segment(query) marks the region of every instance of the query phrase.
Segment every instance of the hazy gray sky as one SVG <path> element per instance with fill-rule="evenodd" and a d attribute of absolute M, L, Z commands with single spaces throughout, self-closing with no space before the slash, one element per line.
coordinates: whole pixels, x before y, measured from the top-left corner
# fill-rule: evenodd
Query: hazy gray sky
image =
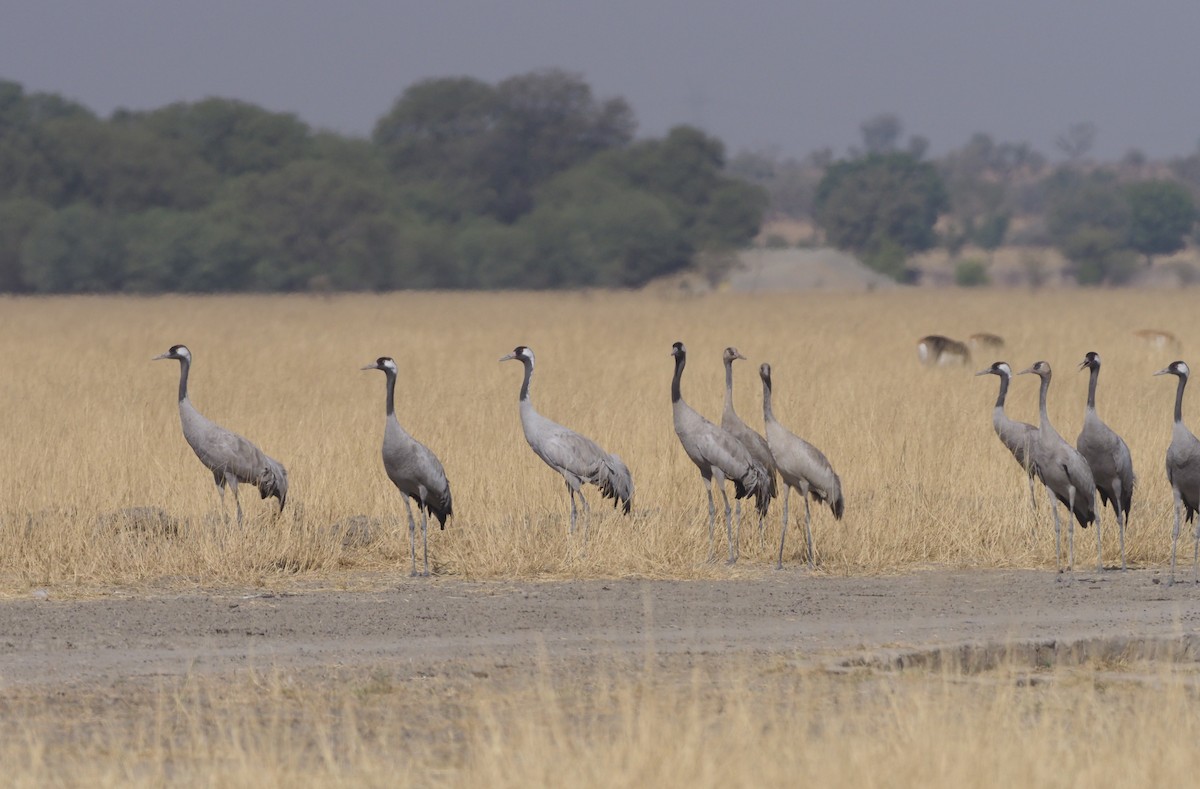
<path fill-rule="evenodd" d="M 1092 121 L 1099 131 L 1094 156 L 1113 160 L 1134 146 L 1154 157 L 1191 154 L 1200 134 L 1200 14 L 1198 0 L 874 0 L 740 0 L 736 3 L 701 0 L 460 0 L 329 2 L 308 0 L 4 0 L 0 39 L 0 77 L 18 81 L 32 91 L 59 92 L 105 115 L 119 107 L 142 109 L 214 95 L 244 99 L 274 110 L 291 111 L 317 127 L 365 135 L 407 85 L 429 76 L 470 75 L 490 81 L 548 66 L 580 72 L 599 96 L 624 96 L 635 109 L 642 135 L 659 135 L 676 122 L 696 123 L 725 141 L 730 149 L 771 147 L 796 156 L 827 145 L 840 152 L 859 141 L 859 123 L 884 111 L 899 114 L 907 134 L 924 134 L 937 154 L 961 145 L 974 131 L 986 131 L 999 140 L 1028 143 L 1055 156 L 1054 137 L 1073 122 Z"/>

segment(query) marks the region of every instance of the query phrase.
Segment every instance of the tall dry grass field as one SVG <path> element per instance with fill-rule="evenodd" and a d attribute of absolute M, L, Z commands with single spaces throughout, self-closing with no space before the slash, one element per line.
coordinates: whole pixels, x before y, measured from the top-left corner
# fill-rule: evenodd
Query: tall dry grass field
<path fill-rule="evenodd" d="M 440 682 L 396 685 L 386 673 L 339 678 L 314 686 L 283 672 L 249 673 L 217 682 L 200 677 L 153 692 L 112 691 L 73 697 L 68 710 L 62 701 L 11 701 L 0 724 L 0 759 L 13 786 L 386 786 L 390 787 L 795 786 L 1061 787 L 1190 785 L 1195 780 L 1197 727 L 1195 673 L 1154 666 L 1113 666 L 1035 674 L 1006 669 L 978 677 L 952 673 L 838 676 L 797 670 L 780 663 L 738 667 L 719 678 L 701 670 L 681 681 L 649 671 L 594 673 L 586 684 L 546 674 L 509 693 L 478 682 L 465 687 Z"/>
<path fill-rule="evenodd" d="M 595 576 L 708 577 L 765 571 L 778 544 L 780 507 L 773 504 L 765 546 L 747 515 L 741 533 L 742 559 L 734 570 L 707 564 L 707 508 L 700 478 L 673 435 L 669 391 L 672 341 L 684 340 L 689 352 L 682 394 L 698 411 L 718 421 L 723 391 L 722 348 L 734 344 L 753 361 L 735 366 L 735 405 L 748 424 L 761 426 L 760 361 L 773 364 L 777 418 L 822 449 L 843 478 L 847 516 L 837 524 L 826 508 L 813 509 L 821 573 L 879 573 L 926 564 L 1053 567 L 1053 531 L 1043 496 L 1034 517 L 1022 473 L 992 433 L 990 418 L 998 380 L 970 375 L 994 359 L 976 359 L 970 369 L 920 369 L 913 346 L 921 334 L 991 331 L 1008 338 L 1003 356 L 1018 370 L 1042 358 L 1055 367 L 1049 416 L 1071 442 L 1081 426 L 1087 379 L 1076 367 L 1088 349 L 1103 355 L 1099 412 L 1129 442 L 1139 479 L 1128 537 L 1128 557 L 1135 566 L 1167 560 L 1172 498 L 1163 472 L 1176 379 L 1151 377 L 1172 358 L 1141 346 L 1130 332 L 1151 326 L 1176 332 L 1187 354 L 1200 346 L 1200 319 L 1189 291 L 902 292 L 851 295 L 721 295 L 687 299 L 648 294 L 411 294 L 310 297 L 4 299 L 0 303 L 0 397 L 5 415 L 0 475 L 6 482 L 0 538 L 0 588 L 14 593 L 38 585 L 165 584 L 169 586 L 275 583 L 296 576 L 335 583 L 360 571 L 407 572 L 409 546 L 401 497 L 385 476 L 379 456 L 384 416 L 384 377 L 358 368 L 385 354 L 398 360 L 397 410 L 402 424 L 441 457 L 453 487 L 455 517 L 445 532 L 430 532 L 435 572 L 473 578 Z M 637 483 L 633 518 L 620 517 L 589 488 L 590 542 L 567 538 L 568 499 L 563 483 L 524 444 L 517 409 L 521 365 L 496 361 L 519 343 L 536 350 L 533 402 L 542 413 L 592 438 L 627 461 Z M 213 481 L 181 436 L 176 406 L 177 362 L 150 360 L 176 342 L 192 349 L 191 399 L 204 415 L 248 437 L 289 468 L 291 491 L 283 516 L 243 485 L 244 528 L 221 520 Z M 1037 378 L 1017 377 L 1008 401 L 1011 416 L 1036 423 Z M 799 565 L 803 550 L 802 507 L 794 495 L 785 562 Z M 1077 565 L 1095 564 L 1094 532 L 1075 532 Z M 113 514 L 134 507 L 161 508 L 171 522 L 118 517 Z M 1119 560 L 1111 511 L 1104 516 L 1105 562 Z M 371 523 L 367 539 L 354 544 L 332 526 Z M 1184 418 L 1200 414 L 1188 401 Z"/>

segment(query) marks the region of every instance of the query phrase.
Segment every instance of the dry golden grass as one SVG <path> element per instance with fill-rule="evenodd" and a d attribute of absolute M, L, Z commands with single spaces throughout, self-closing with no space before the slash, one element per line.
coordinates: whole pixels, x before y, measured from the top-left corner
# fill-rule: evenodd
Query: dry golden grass
<path fill-rule="evenodd" d="M 0 756 L 8 786 L 404 786 L 569 787 L 610 786 L 930 786 L 1190 786 L 1199 765 L 1193 742 L 1200 732 L 1194 675 L 1160 666 L 1135 679 L 1136 665 L 1109 674 L 1067 669 L 1032 674 L 1005 669 L 982 676 L 857 673 L 845 677 L 795 669 L 781 662 L 723 673 L 696 671 L 687 679 L 649 669 L 627 673 L 595 672 L 586 684 L 558 681 L 551 672 L 513 691 L 494 687 L 485 681 L 394 684 L 387 674 L 339 678 L 317 684 L 281 672 L 249 673 L 220 683 L 198 677 L 153 693 L 72 698 L 69 714 L 56 703 L 13 701 L 4 704 Z"/>
<path fill-rule="evenodd" d="M 1072 442 L 1081 423 L 1087 379 L 1075 369 L 1086 350 L 1098 350 L 1105 361 L 1098 402 L 1101 414 L 1130 444 L 1139 478 L 1127 548 L 1132 564 L 1164 563 L 1168 554 L 1171 498 L 1161 465 L 1169 439 L 1174 380 L 1150 376 L 1172 359 L 1144 348 L 1130 333 L 1146 326 L 1174 331 L 1187 351 L 1200 343 L 1200 322 L 1191 292 L 1088 291 L 1024 292 L 907 291 L 871 294 L 729 295 L 677 300 L 649 294 L 399 294 L 382 296 L 294 297 L 8 299 L 0 300 L 0 393 L 7 424 L 0 468 L 7 485 L 0 536 L 0 590 L 19 593 L 40 585 L 87 588 L 155 583 L 175 586 L 278 583 L 297 576 L 337 585 L 355 571 L 407 571 L 408 543 L 401 499 L 380 466 L 384 376 L 358 368 L 384 354 L 399 361 L 398 410 L 402 423 L 440 456 L 452 482 L 456 516 L 445 532 L 430 532 L 431 555 L 437 572 L 473 578 L 594 576 L 715 577 L 765 571 L 778 538 L 779 505 L 772 506 L 768 547 L 760 547 L 751 518 L 742 530 L 742 561 L 734 571 L 707 564 L 707 512 L 700 478 L 673 436 L 669 396 L 671 342 L 681 338 L 690 350 L 683 395 L 700 413 L 719 419 L 723 384 L 720 350 L 734 344 L 753 361 L 735 368 L 736 406 L 748 423 L 762 425 L 758 361 L 773 363 L 779 420 L 823 449 L 843 478 L 847 507 L 843 523 L 816 509 L 813 528 L 823 573 L 880 573 L 926 565 L 1053 566 L 1053 534 L 1043 498 L 1035 522 L 1021 473 L 991 431 L 990 417 L 997 379 L 970 377 L 994 359 L 977 359 L 970 370 L 923 370 L 916 365 L 915 340 L 926 333 L 996 332 L 1009 340 L 1004 355 L 1018 370 L 1043 357 L 1056 368 L 1049 411 L 1060 432 Z M 593 512 L 588 550 L 565 536 L 568 501 L 563 484 L 524 444 L 517 411 L 520 365 L 495 360 L 521 343 L 538 353 L 533 392 L 536 408 L 623 456 L 636 478 L 635 518 L 620 518 L 589 489 Z M 220 524 L 213 482 L 182 439 L 175 404 L 178 364 L 149 359 L 177 342 L 194 351 L 191 397 L 203 414 L 247 436 L 289 467 L 292 493 L 282 518 L 244 486 L 245 529 Z M 114 527 L 104 516 L 138 506 L 161 508 L 184 525 L 174 537 Z M 384 520 L 367 547 L 344 547 L 329 526 L 355 515 Z M 1036 422 L 1036 378 L 1020 377 L 1009 398 L 1012 416 Z M 1094 534 L 1076 532 L 1077 564 L 1094 563 Z M 800 562 L 803 539 L 793 520 L 784 561 Z M 1117 561 L 1115 529 L 1104 529 L 1106 563 Z"/>

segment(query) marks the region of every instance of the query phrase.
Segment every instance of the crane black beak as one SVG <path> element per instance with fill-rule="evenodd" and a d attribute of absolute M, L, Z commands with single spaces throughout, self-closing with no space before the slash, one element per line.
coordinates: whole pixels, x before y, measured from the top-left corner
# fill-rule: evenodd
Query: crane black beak
<path fill-rule="evenodd" d="M 501 362 L 514 359 L 516 358 L 515 354 L 510 353 L 498 359 L 498 362 Z"/>
<path fill-rule="evenodd" d="M 1084 369 L 1089 367 L 1089 363 L 1086 359 L 1082 362 L 1081 362 L 1078 369 L 1081 371 Z"/>
<path fill-rule="evenodd" d="M 166 352 L 152 358 L 152 362 L 154 360 L 170 359 L 171 357 L 170 352 Z"/>
<path fill-rule="evenodd" d="M 1171 371 L 1168 367 L 1158 371 L 1152 375 L 1157 376 L 1171 373 Z"/>

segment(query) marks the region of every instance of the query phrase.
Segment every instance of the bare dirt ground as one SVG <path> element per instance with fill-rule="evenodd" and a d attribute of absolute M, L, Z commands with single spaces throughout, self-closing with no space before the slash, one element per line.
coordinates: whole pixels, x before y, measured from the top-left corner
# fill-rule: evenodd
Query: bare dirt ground
<path fill-rule="evenodd" d="M 653 660 L 682 671 L 727 659 L 774 657 L 806 666 L 920 663 L 920 654 L 963 645 L 1029 646 L 1061 651 L 1082 644 L 1191 642 L 1200 625 L 1200 588 L 1187 581 L 1168 588 L 1160 570 L 1081 572 L 1065 581 L 1046 571 L 931 570 L 895 577 L 822 577 L 798 569 L 735 581 L 671 581 L 471 582 L 458 580 L 378 579 L 374 591 L 308 591 L 276 594 L 253 590 L 162 596 L 114 596 L 91 600 L 20 599 L 0 602 L 0 699 L 152 687 L 199 674 L 217 678 L 247 669 L 280 669 L 313 677 L 385 670 L 393 683 L 425 678 L 518 680 L 539 669 L 585 675 L 590 667 Z"/>

